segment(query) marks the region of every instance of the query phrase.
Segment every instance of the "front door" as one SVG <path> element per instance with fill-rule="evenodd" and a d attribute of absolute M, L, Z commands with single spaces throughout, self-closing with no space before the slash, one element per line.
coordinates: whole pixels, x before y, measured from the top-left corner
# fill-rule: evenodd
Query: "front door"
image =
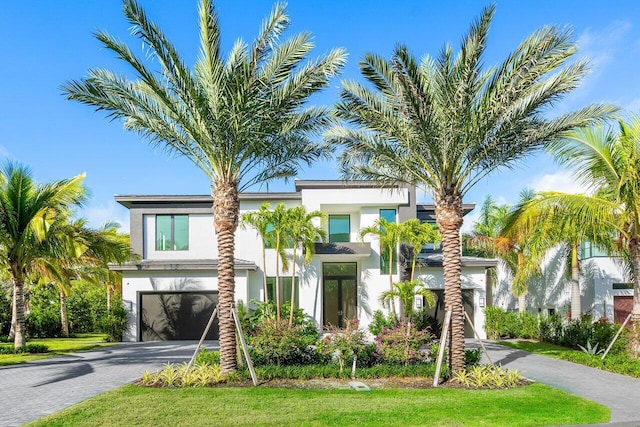
<path fill-rule="evenodd" d="M 345 327 L 345 320 L 357 318 L 357 267 L 356 263 L 323 263 L 323 325 L 330 326 Z"/>

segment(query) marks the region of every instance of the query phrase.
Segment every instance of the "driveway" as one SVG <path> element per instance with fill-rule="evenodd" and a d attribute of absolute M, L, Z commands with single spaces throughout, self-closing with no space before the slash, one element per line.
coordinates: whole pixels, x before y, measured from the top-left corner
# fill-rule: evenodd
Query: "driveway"
<path fill-rule="evenodd" d="M 165 342 L 124 343 L 97 350 L 82 352 L 0 368 L 0 426 L 18 426 L 55 412 L 93 396 L 134 381 L 140 377 L 145 370 L 155 370 L 167 363 L 177 363 L 188 361 L 194 352 L 197 343 L 195 341 L 181 342 Z M 204 347 L 208 349 L 218 349 L 218 341 L 205 342 Z"/>
<path fill-rule="evenodd" d="M 513 349 L 493 343 L 484 342 L 489 354 L 493 362 L 509 369 L 516 369 L 524 376 L 535 381 L 540 382 L 602 404 L 610 408 L 611 412 L 611 418 L 610 422 L 620 426 L 634 426 L 640 427 L 640 380 L 557 359 Z M 468 347 L 477 347 L 477 344 L 468 343 Z M 488 362 L 485 355 L 483 362 Z"/>

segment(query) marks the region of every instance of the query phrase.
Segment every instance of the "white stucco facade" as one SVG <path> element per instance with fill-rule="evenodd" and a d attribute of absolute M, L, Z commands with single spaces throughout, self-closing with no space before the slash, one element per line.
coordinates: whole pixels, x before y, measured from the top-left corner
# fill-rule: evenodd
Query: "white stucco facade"
<path fill-rule="evenodd" d="M 188 309 L 212 310 L 217 302 L 217 244 L 211 207 L 212 199 L 207 196 L 133 196 L 116 196 L 117 201 L 130 209 L 132 246 L 142 259 L 115 269 L 123 271 L 123 302 L 130 311 L 130 327 L 124 338 L 130 341 L 153 339 L 179 339 L 172 335 L 162 335 L 169 330 L 185 330 L 190 325 L 185 316 L 198 317 Z M 375 311 L 384 309 L 379 299 L 380 294 L 389 288 L 389 276 L 380 270 L 380 248 L 378 238 L 370 236 L 360 239 L 360 229 L 374 224 L 381 214 L 381 209 L 396 210 L 398 222 L 416 216 L 417 210 L 430 208 L 415 203 L 415 191 L 401 187 L 381 189 L 369 182 L 321 181 L 297 181 L 295 193 L 245 193 L 240 196 L 240 214 L 257 210 L 266 201 L 273 207 L 282 202 L 288 207 L 303 205 L 309 211 L 318 210 L 325 213 L 349 218 L 349 242 L 318 246 L 310 265 L 296 264 L 296 274 L 299 278 L 299 305 L 319 326 L 328 324 L 328 318 L 340 323 L 347 317 L 358 317 L 365 328 L 370 322 Z M 263 272 L 269 277 L 291 277 L 291 271 L 276 266 L 275 249 L 266 249 L 266 263 L 262 262 L 262 241 L 255 230 L 241 225 L 237 228 L 235 250 L 236 266 L 235 299 L 251 306 L 253 301 L 264 301 Z M 463 263 L 462 281 L 473 302 L 473 320 L 480 335 L 484 338 L 485 265 L 477 259 L 467 266 Z M 161 215 L 172 220 L 174 216 L 188 217 L 188 246 L 177 250 L 161 250 L 157 246 L 157 218 Z M 430 288 L 444 289 L 442 266 L 425 264 L 416 276 Z M 327 221 L 318 221 L 317 225 L 327 230 Z M 401 277 L 396 273 L 391 280 L 398 282 Z M 180 335 L 181 339 L 194 339 L 189 335 Z"/>

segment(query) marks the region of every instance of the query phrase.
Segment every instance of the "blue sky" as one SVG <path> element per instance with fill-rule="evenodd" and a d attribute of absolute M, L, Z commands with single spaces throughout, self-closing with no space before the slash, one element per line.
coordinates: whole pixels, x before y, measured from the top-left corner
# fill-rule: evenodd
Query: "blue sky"
<path fill-rule="evenodd" d="M 0 160 L 10 159 L 31 167 L 37 180 L 41 182 L 65 178 L 84 172 L 93 198 L 79 214 L 88 218 L 93 226 L 110 219 L 119 221 L 128 229 L 128 212 L 114 202 L 113 194 L 208 194 L 211 186 L 204 174 L 185 159 L 171 157 L 160 149 L 153 149 L 136 135 L 124 131 L 120 122 L 111 122 L 89 107 L 64 100 L 59 87 L 66 81 L 83 77 L 91 66 L 127 72 L 125 68 L 91 36 L 96 29 L 104 30 L 126 41 L 135 52 L 142 49 L 141 43 L 130 35 L 118 1 L 50 0 L 5 1 L 0 14 L 0 50 L 3 60 L 0 69 Z M 640 61 L 640 3 L 633 1 L 511 1 L 498 1 L 488 41 L 486 65 L 496 65 L 531 32 L 543 25 L 571 26 L 580 49 L 578 56 L 590 58 L 592 70 L 579 89 L 556 106 L 553 115 L 599 101 L 615 103 L 628 112 L 640 112 L 640 80 L 638 76 Z M 287 9 L 292 21 L 288 34 L 310 30 L 316 43 L 315 56 L 326 52 L 333 47 L 345 47 L 350 58 L 341 78 L 359 78 L 357 63 L 366 51 L 388 56 L 397 42 L 405 43 L 416 56 L 435 55 L 446 42 L 456 47 L 473 20 L 488 3 L 484 1 L 318 1 L 291 0 Z M 573 191 L 577 189 L 573 179 L 542 153 L 523 160 L 516 169 L 499 172 L 481 183 L 468 194 L 465 201 L 481 203 L 488 193 L 501 202 L 513 203 L 522 188 Z M 142 0 L 142 4 L 189 63 L 195 62 L 198 50 L 197 0 Z M 220 19 L 225 50 L 238 38 L 252 40 L 273 3 L 269 1 L 215 1 Z M 336 179 L 338 175 L 334 163 L 317 164 L 299 174 L 301 179 Z M 314 99 L 314 103 L 330 105 L 337 99 L 340 79 L 334 79 L 329 90 Z M 273 183 L 271 190 L 293 191 L 293 184 Z"/>

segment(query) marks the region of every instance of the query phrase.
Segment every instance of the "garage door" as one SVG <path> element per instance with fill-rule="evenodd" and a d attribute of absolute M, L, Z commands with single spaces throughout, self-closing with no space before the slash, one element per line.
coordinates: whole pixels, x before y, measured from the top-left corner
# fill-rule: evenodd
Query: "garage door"
<path fill-rule="evenodd" d="M 633 296 L 614 296 L 614 322 L 619 324 L 623 323 L 631 311 L 633 303 Z"/>
<path fill-rule="evenodd" d="M 199 340 L 209 320 L 212 313 L 218 302 L 218 293 L 212 292 L 145 292 L 139 294 L 140 320 L 140 336 L 142 341 L 189 340 Z M 207 335 L 207 339 L 217 340 L 219 336 L 217 318 Z"/>

